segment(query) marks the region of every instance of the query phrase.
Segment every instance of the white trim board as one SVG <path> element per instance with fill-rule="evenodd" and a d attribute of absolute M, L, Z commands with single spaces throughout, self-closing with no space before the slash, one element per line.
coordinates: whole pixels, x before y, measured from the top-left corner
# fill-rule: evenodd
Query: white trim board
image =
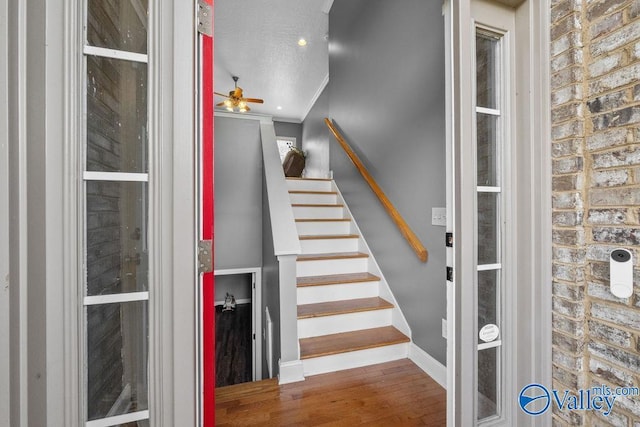
<path fill-rule="evenodd" d="M 272 116 L 268 115 L 253 113 L 233 113 L 226 111 L 214 110 L 214 118 L 219 117 L 237 119 L 256 120 L 262 123 L 272 123 L 273 121 Z"/>
<path fill-rule="evenodd" d="M 303 122 L 299 119 L 295 118 L 290 118 L 275 116 L 273 116 L 273 121 L 276 122 L 282 122 L 289 123 L 300 124 Z"/>
<path fill-rule="evenodd" d="M 303 369 L 303 364 L 301 360 L 290 361 L 288 362 L 283 362 L 279 359 L 278 361 L 279 367 L 278 384 L 281 385 L 305 380 Z"/>
<path fill-rule="evenodd" d="M 411 341 L 409 349 L 409 354 L 408 358 L 446 390 L 447 388 L 447 368 L 430 355 Z"/>
<path fill-rule="evenodd" d="M 149 409 L 141 411 L 125 414 L 115 416 L 107 418 L 97 419 L 98 420 L 87 421 L 85 425 L 87 427 L 107 427 L 121 424 L 126 423 L 149 419 Z"/>

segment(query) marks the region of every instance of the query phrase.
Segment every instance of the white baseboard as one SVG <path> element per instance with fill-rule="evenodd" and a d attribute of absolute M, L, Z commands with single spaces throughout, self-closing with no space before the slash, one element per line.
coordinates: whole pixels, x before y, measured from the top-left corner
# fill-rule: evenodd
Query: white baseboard
<path fill-rule="evenodd" d="M 244 304 L 251 303 L 252 301 L 251 297 L 246 299 L 236 299 L 236 304 Z M 214 305 L 222 305 L 224 304 L 224 300 L 220 300 L 222 301 L 214 301 Z"/>
<path fill-rule="evenodd" d="M 305 379 L 303 368 L 302 360 L 296 360 L 288 362 L 283 362 L 279 360 L 278 362 L 279 366 L 278 384 L 280 385 L 295 382 L 304 381 Z"/>
<path fill-rule="evenodd" d="M 446 366 L 443 365 L 422 349 L 412 342 L 410 345 L 409 354 L 409 359 L 411 360 L 426 373 L 434 379 L 441 386 L 446 389 L 447 387 L 447 371 Z"/>

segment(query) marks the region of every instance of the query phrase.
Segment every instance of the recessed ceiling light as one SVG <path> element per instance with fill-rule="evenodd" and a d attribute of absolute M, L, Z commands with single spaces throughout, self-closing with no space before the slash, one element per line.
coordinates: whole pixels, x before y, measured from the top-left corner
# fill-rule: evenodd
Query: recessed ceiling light
<path fill-rule="evenodd" d="M 302 47 L 302 46 L 306 46 L 307 44 L 307 43 L 306 39 L 302 38 L 301 37 L 298 41 L 298 45 Z"/>
<path fill-rule="evenodd" d="M 282 106 L 277 106 L 277 110 L 282 110 Z"/>

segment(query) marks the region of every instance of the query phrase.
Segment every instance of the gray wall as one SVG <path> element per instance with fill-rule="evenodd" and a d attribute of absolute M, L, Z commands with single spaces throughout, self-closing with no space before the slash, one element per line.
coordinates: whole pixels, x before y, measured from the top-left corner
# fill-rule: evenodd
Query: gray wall
<path fill-rule="evenodd" d="M 430 225 L 431 207 L 445 207 L 445 107 L 444 26 L 440 1 L 402 0 L 392 2 L 380 0 L 353 0 L 346 2 L 335 2 L 330 13 L 330 53 L 329 112 L 349 143 L 429 251 L 429 262 L 420 262 L 342 150 L 331 140 L 330 160 L 335 179 L 365 236 L 412 329 L 414 342 L 443 364 L 446 360 L 446 341 L 441 335 L 441 319 L 446 317 L 446 307 L 444 227 Z"/>
<path fill-rule="evenodd" d="M 216 269 L 261 267 L 262 263 L 262 178 L 263 174 L 261 141 L 258 121 L 254 120 L 215 117 L 215 158 L 214 162 L 215 212 L 214 265 Z"/>
<path fill-rule="evenodd" d="M 234 296 L 236 300 L 243 299 L 252 299 L 252 273 L 243 273 L 241 274 L 217 275 L 215 277 L 215 302 L 224 301 L 227 293 L 228 293 Z"/>
<path fill-rule="evenodd" d="M 302 148 L 301 142 L 303 137 L 302 134 L 302 124 L 298 123 L 282 122 L 274 121 L 274 127 L 276 136 L 281 137 L 292 137 L 296 138 L 296 148 Z"/>
<path fill-rule="evenodd" d="M 329 90 L 325 88 L 308 114 L 302 126 L 302 149 L 307 153 L 304 176 L 312 178 L 328 178 L 330 169 L 329 160 L 330 134 L 328 129 L 323 120 L 329 116 Z"/>

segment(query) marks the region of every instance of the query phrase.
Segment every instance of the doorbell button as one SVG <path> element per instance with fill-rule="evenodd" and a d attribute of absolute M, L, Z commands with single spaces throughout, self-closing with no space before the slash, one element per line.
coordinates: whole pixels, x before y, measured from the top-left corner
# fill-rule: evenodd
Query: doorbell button
<path fill-rule="evenodd" d="M 613 249 L 610 255 L 610 289 L 613 295 L 620 298 L 629 298 L 633 293 L 633 254 L 628 250 L 623 248 Z"/>

